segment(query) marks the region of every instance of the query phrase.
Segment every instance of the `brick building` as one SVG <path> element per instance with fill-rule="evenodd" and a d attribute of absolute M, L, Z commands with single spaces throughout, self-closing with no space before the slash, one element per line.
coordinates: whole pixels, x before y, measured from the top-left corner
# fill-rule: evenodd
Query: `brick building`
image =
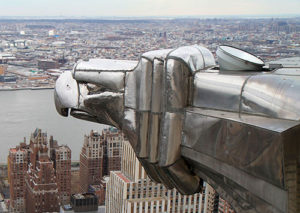
<path fill-rule="evenodd" d="M 80 182 L 81 190 L 83 193 L 88 191 L 89 185 L 93 185 L 100 184 L 100 183 L 102 176 L 103 153 L 103 137 L 99 134 L 97 132 L 91 131 L 89 135 L 85 135 L 84 138 L 84 143 L 81 151 L 80 158 Z"/>
<path fill-rule="evenodd" d="M 54 165 L 54 168 L 56 179 L 58 186 L 58 192 L 60 203 L 61 204 L 65 204 L 69 203 L 70 198 L 71 194 L 71 151 L 69 147 L 65 145 L 59 146 L 58 145 L 56 141 L 53 141 L 53 137 L 51 135 L 50 140 L 50 153 L 51 159 Z"/>
<path fill-rule="evenodd" d="M 103 148 L 106 150 L 107 160 L 107 164 L 105 165 L 106 162 L 104 162 L 104 166 L 108 166 L 107 167 L 107 173 L 105 173 L 105 175 L 109 175 L 110 171 L 119 171 L 121 168 L 121 151 L 122 141 L 124 141 L 124 135 L 118 129 L 114 128 L 108 128 L 110 129 L 105 129 L 102 134 L 105 141 L 106 148 Z"/>
<path fill-rule="evenodd" d="M 50 60 L 39 60 L 38 63 L 38 68 L 43 70 L 52 69 L 57 69 L 61 66 L 60 65 L 58 62 Z"/>
<path fill-rule="evenodd" d="M 96 195 L 98 199 L 98 205 L 100 206 L 105 205 L 106 186 L 108 181 L 109 181 L 109 177 L 107 176 L 106 176 L 101 179 L 101 183 L 97 185 L 89 185 L 89 190 L 87 191 Z"/>
<path fill-rule="evenodd" d="M 59 210 L 58 193 L 58 187 L 53 166 L 53 162 L 50 159 L 47 153 L 47 147 L 43 147 L 38 150 L 39 154 L 37 156 L 35 152 L 31 153 L 32 159 L 36 158 L 33 163 L 30 163 L 25 179 L 26 197 L 25 201 L 26 207 L 26 212 L 54 212 Z"/>
<path fill-rule="evenodd" d="M 80 156 L 80 185 L 82 193 L 91 192 L 96 194 L 100 205 L 104 205 L 105 201 L 106 187 L 107 180 L 106 176 L 109 175 L 110 171 L 116 171 L 120 170 L 121 166 L 121 150 L 122 142 L 124 138 L 123 134 L 115 128 L 111 127 L 103 130 L 101 136 L 98 132 L 91 131 L 89 135 L 84 135 L 84 142 Z"/>
<path fill-rule="evenodd" d="M 8 179 L 10 186 L 10 205 L 11 211 L 16 212 L 23 212 L 25 207 L 25 174 L 27 170 L 28 164 L 28 151 L 25 147 L 19 146 L 15 147 L 17 148 L 12 148 L 9 150 L 8 163 Z"/>
<path fill-rule="evenodd" d="M 15 148 L 10 149 L 8 159 L 8 176 L 10 185 L 11 199 L 10 204 L 11 212 L 52 212 L 59 211 L 59 205 L 70 201 L 69 200 L 71 189 L 71 150 L 66 146 L 58 146 L 56 140 L 55 142 L 51 136 L 48 145 L 47 133 L 42 133 L 41 129 L 36 129 L 34 133 L 31 134 L 30 142 L 27 146 L 26 140 Z"/>
<path fill-rule="evenodd" d="M 220 197 L 219 200 L 218 209 L 218 213 L 235 213 L 235 212 L 232 208 L 230 204 L 225 200 Z"/>
<path fill-rule="evenodd" d="M 219 195 L 209 184 L 205 184 L 204 190 L 205 196 L 204 209 L 204 213 L 235 213 L 231 206 L 226 200 L 222 199 Z"/>
<path fill-rule="evenodd" d="M 104 129 L 101 135 L 97 132 L 91 131 L 89 135 L 84 135 L 84 143 L 81 151 L 80 158 L 80 180 L 81 190 L 83 193 L 88 191 L 90 185 L 97 185 L 101 184 L 103 176 L 109 175 L 109 171 L 115 171 L 120 170 L 121 164 L 121 145 L 124 138 L 123 134 L 115 128 L 111 127 L 108 129 Z"/>

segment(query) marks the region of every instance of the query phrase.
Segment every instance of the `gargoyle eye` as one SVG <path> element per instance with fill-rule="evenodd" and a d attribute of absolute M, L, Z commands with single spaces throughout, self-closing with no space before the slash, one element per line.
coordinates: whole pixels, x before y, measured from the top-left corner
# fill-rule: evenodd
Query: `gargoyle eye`
<path fill-rule="evenodd" d="M 90 90 L 88 91 L 94 90 L 100 87 L 95 85 L 96 84 L 87 83 L 86 85 L 88 90 Z"/>
<path fill-rule="evenodd" d="M 107 89 L 103 87 L 100 89 L 100 92 L 104 92 L 108 90 Z"/>
<path fill-rule="evenodd" d="M 104 87 L 93 84 L 89 84 L 91 83 L 87 84 L 86 85 L 89 92 L 89 95 L 101 93 L 107 91 L 108 89 Z"/>

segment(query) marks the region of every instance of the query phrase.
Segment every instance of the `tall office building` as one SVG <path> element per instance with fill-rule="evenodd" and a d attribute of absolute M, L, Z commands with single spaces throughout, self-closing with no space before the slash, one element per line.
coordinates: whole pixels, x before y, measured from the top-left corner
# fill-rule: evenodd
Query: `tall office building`
<path fill-rule="evenodd" d="M 28 150 L 24 147 L 20 145 L 15 148 L 11 148 L 9 151 L 8 160 L 8 179 L 10 186 L 10 208 L 12 212 L 24 212 L 25 206 L 25 174 L 27 170 L 28 164 Z"/>
<path fill-rule="evenodd" d="M 82 193 L 90 191 L 96 192 L 94 191 L 98 188 L 103 188 L 103 176 L 108 175 L 110 171 L 120 170 L 121 162 L 121 144 L 124 137 L 122 133 L 115 128 L 111 127 L 103 130 L 101 135 L 97 132 L 91 131 L 89 135 L 84 135 L 84 142 L 80 156 L 80 184 Z"/>
<path fill-rule="evenodd" d="M 208 184 L 205 184 L 205 188 L 204 193 L 205 195 L 203 212 L 206 213 L 233 213 L 235 212 L 232 208 L 230 204 L 225 200 L 221 198 L 217 192 Z"/>
<path fill-rule="evenodd" d="M 232 208 L 230 204 L 225 200 L 220 197 L 219 197 L 218 212 L 219 213 L 235 213 L 235 212 Z"/>
<path fill-rule="evenodd" d="M 25 178 L 26 198 L 26 212 L 54 212 L 59 210 L 58 193 L 58 185 L 56 181 L 55 172 L 53 167 L 53 163 L 50 159 L 47 152 L 47 147 L 42 147 L 38 150 L 38 154 L 35 152 L 31 153 L 31 159 L 34 159 L 34 162 L 29 164 L 29 167 Z"/>
<path fill-rule="evenodd" d="M 121 131 L 115 128 L 110 128 L 103 131 L 103 135 L 105 142 L 106 147 L 105 148 L 107 158 L 107 162 L 103 162 L 104 165 L 106 163 L 107 169 L 107 173 L 104 175 L 109 175 L 110 170 L 111 171 L 117 171 L 121 169 L 121 149 L 122 143 L 124 140 L 124 136 Z"/>
<path fill-rule="evenodd" d="M 42 132 L 40 129 L 36 129 L 34 133 L 32 133 L 28 146 L 25 141 L 15 148 L 10 149 L 8 159 L 10 191 L 12 195 L 10 205 L 12 212 L 53 212 L 59 210 L 59 205 L 68 202 L 71 188 L 70 186 L 71 158 L 71 150 L 66 146 L 58 146 L 56 140 L 55 142 L 51 136 L 50 141 L 50 147 L 48 144 L 47 134 Z"/>
<path fill-rule="evenodd" d="M 106 213 L 113 213 L 141 212 L 145 213 L 164 212 L 183 212 L 194 213 L 201 212 L 202 206 L 202 193 L 197 193 L 193 195 L 182 195 L 175 190 L 168 190 L 161 184 L 155 183 L 149 179 L 141 165 L 137 159 L 133 150 L 128 141 L 124 140 L 122 143 L 122 152 L 121 171 L 111 171 L 109 181 L 107 185 L 106 198 Z"/>
<path fill-rule="evenodd" d="M 56 179 L 58 186 L 58 192 L 60 203 L 61 204 L 65 204 L 69 203 L 71 194 L 71 151 L 69 147 L 65 145 L 59 146 L 56 141 L 53 140 L 53 137 L 50 137 L 50 153 L 51 159 L 54 164 L 54 168 Z"/>
<path fill-rule="evenodd" d="M 218 213 L 218 204 L 219 198 L 218 200 L 218 195 L 214 189 L 208 184 L 206 184 L 204 190 L 205 197 L 204 202 L 204 209 L 203 207 L 204 213 Z"/>
<path fill-rule="evenodd" d="M 89 135 L 85 135 L 84 138 L 84 143 L 81 151 L 80 158 L 80 184 L 81 190 L 83 193 L 88 191 L 89 185 L 91 185 L 100 184 L 102 176 L 103 151 L 103 141 L 104 141 L 102 137 L 99 133 L 92 131 L 91 131 Z"/>

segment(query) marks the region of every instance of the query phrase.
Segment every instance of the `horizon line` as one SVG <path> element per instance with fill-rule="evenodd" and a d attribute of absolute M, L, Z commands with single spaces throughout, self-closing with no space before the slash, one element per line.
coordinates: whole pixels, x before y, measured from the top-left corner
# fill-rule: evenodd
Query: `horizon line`
<path fill-rule="evenodd" d="M 43 19 L 47 20 L 48 19 L 68 19 L 89 20 L 87 19 L 93 20 L 91 19 L 98 20 L 129 20 L 150 19 L 148 20 L 155 19 L 178 19 L 176 18 L 185 19 L 199 19 L 220 18 L 228 19 L 243 18 L 255 19 L 260 18 L 300 18 L 300 13 L 298 14 L 251 14 L 229 15 L 176 15 L 154 16 L 101 16 L 55 16 L 57 15 L 49 16 L 18 16 L 14 15 L 6 16 L 1 16 L 0 14 L 0 19 L 13 19 L 17 20 L 24 19 L 35 19 L 33 20 Z"/>

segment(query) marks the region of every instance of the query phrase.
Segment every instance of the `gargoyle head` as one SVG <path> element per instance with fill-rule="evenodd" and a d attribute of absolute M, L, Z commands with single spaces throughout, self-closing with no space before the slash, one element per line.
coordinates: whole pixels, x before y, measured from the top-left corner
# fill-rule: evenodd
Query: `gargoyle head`
<path fill-rule="evenodd" d="M 82 61 L 76 64 L 72 72 L 64 72 L 57 81 L 55 89 L 55 102 L 57 110 L 61 115 L 66 116 L 70 113 L 74 117 L 99 123 L 111 125 L 123 130 L 141 163 L 152 180 L 162 183 L 169 188 L 177 188 L 182 194 L 193 194 L 201 189 L 201 179 L 194 174 L 181 156 L 180 148 L 182 140 L 182 131 L 184 115 L 184 110 L 192 101 L 193 74 L 200 70 L 206 69 L 215 65 L 214 57 L 208 49 L 196 45 L 177 48 L 173 50 L 169 49 L 152 51 L 143 54 L 138 62 L 134 61 L 99 59 L 92 59 L 88 61 Z"/>
<path fill-rule="evenodd" d="M 290 202 L 290 198 L 294 198 L 299 178 L 289 179 L 290 175 L 297 178 L 300 151 L 299 140 L 299 100 L 300 81 L 299 74 L 292 68 L 288 74 L 286 69 L 263 73 L 239 71 L 221 71 L 211 68 L 215 66 L 214 57 L 208 49 L 196 45 L 182 47 L 172 50 L 151 51 L 142 55 L 139 62 L 96 59 L 77 63 L 72 72 L 64 72 L 57 81 L 55 91 L 55 102 L 57 110 L 63 116 L 71 115 L 81 119 L 111 125 L 123 130 L 142 165 L 151 179 L 165 185 L 168 189 L 175 188 L 182 194 L 193 194 L 201 190 L 203 180 L 215 186 L 217 191 L 229 197 L 236 208 L 242 212 L 287 212 L 288 208 L 294 209 L 296 201 Z"/>
<path fill-rule="evenodd" d="M 92 59 L 88 61 L 81 61 L 76 64 L 72 72 L 64 72 L 57 80 L 54 94 L 56 110 L 63 116 L 68 116 L 69 114 L 77 118 L 90 121 L 114 126 L 120 129 L 124 111 L 124 91 L 125 71 L 131 70 L 136 66 L 137 62 L 133 61 L 124 61 L 100 59 Z"/>

